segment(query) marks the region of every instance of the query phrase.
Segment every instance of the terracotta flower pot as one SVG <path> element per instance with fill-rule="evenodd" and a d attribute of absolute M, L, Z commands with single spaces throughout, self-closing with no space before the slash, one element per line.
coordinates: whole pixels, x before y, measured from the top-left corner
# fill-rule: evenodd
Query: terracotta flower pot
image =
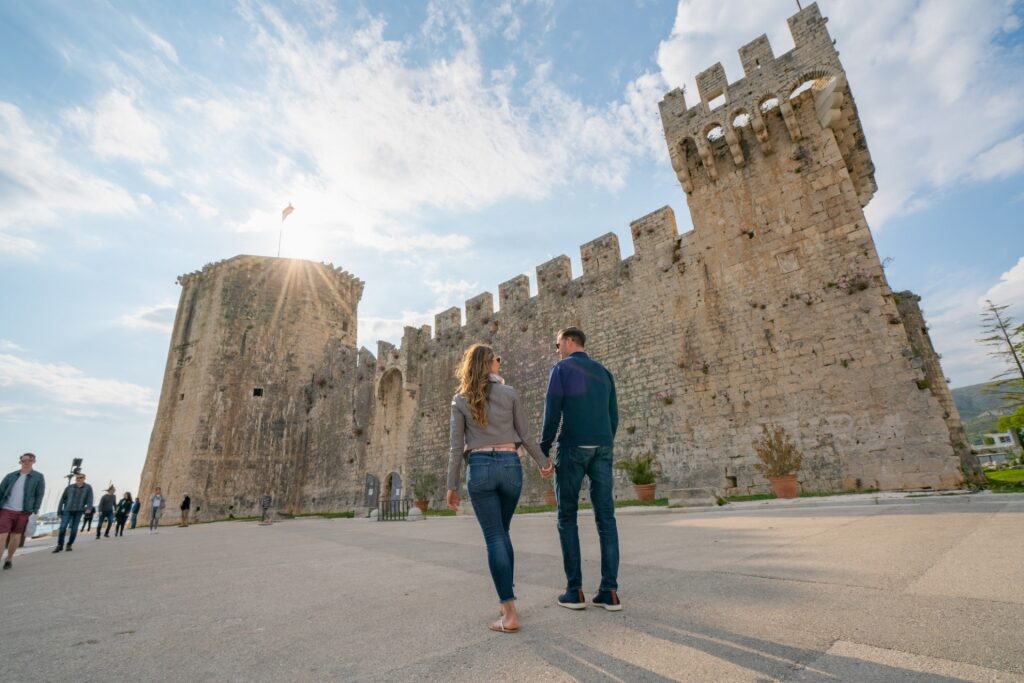
<path fill-rule="evenodd" d="M 788 499 L 797 497 L 797 474 L 790 474 L 781 476 L 768 476 L 773 492 L 777 498 Z"/>
<path fill-rule="evenodd" d="M 657 483 L 652 483 L 650 484 L 634 484 L 634 487 L 638 500 L 643 501 L 651 501 L 655 499 Z"/>
<path fill-rule="evenodd" d="M 418 500 L 414 501 L 415 506 L 419 508 L 424 514 L 427 512 L 429 504 L 429 500 L 423 499 L 425 500 Z"/>
<path fill-rule="evenodd" d="M 552 506 L 556 505 L 555 491 L 548 489 L 544 491 L 544 498 L 545 504 Z"/>

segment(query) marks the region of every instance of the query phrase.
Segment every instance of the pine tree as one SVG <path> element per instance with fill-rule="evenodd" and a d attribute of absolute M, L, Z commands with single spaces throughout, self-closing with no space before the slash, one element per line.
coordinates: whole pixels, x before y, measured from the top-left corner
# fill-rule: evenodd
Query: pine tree
<path fill-rule="evenodd" d="M 982 328 L 987 336 L 976 341 L 994 348 L 988 354 L 1000 358 L 1009 366 L 1007 370 L 994 377 L 989 390 L 1010 406 L 1024 405 L 1024 324 L 1016 325 L 1012 318 L 1004 312 L 1010 305 L 996 305 L 990 300 L 986 300 L 982 319 L 983 323 Z"/>

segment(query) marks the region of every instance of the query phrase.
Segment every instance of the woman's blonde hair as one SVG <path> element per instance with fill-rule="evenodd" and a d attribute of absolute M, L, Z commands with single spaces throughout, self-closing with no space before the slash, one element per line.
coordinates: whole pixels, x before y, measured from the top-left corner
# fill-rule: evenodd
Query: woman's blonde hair
<path fill-rule="evenodd" d="M 464 397 L 474 420 L 483 427 L 487 427 L 487 418 L 486 405 L 490 387 L 489 376 L 492 363 L 496 355 L 490 346 L 478 343 L 470 346 L 465 352 L 456 375 L 459 381 L 458 394 Z"/>

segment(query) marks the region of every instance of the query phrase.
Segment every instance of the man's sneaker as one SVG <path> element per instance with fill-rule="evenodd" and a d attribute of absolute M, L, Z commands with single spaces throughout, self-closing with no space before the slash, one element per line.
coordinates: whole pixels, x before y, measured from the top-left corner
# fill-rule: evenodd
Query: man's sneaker
<path fill-rule="evenodd" d="M 73 551 L 73 549 L 71 545 L 69 545 L 65 548 L 67 552 L 69 552 Z"/>
<path fill-rule="evenodd" d="M 582 590 L 568 590 L 567 592 L 558 597 L 558 603 L 559 605 L 570 609 L 577 610 L 585 609 L 586 605 L 585 597 Z"/>
<path fill-rule="evenodd" d="M 52 552 L 54 553 L 58 553 L 63 551 L 64 550 L 63 546 L 58 545 L 55 548 Z"/>
<path fill-rule="evenodd" d="M 594 597 L 592 601 L 594 604 L 600 606 L 609 611 L 619 611 L 623 609 L 622 605 L 617 595 L 617 591 L 612 590 L 610 591 L 599 591 Z"/>

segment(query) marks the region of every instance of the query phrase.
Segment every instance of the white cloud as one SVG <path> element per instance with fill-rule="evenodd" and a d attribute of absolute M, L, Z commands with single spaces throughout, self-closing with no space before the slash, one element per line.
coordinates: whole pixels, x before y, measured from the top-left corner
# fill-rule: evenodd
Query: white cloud
<path fill-rule="evenodd" d="M 22 259 L 34 257 L 42 250 L 41 246 L 34 240 L 28 238 L 7 234 L 0 231 L 0 254 L 6 254 Z"/>
<path fill-rule="evenodd" d="M 172 330 L 177 305 L 169 302 L 148 306 L 144 306 L 121 316 L 119 323 L 124 327 L 136 329 L 148 329 L 170 334 Z"/>
<path fill-rule="evenodd" d="M 41 391 L 58 403 L 69 404 L 102 404 L 132 408 L 140 412 L 147 412 L 156 408 L 150 388 L 116 380 L 90 377 L 75 367 L 62 363 L 44 363 L 25 359 L 9 353 L 0 353 L 0 387 L 30 387 Z"/>
<path fill-rule="evenodd" d="M 284 243 L 361 245 L 377 251 L 462 249 L 471 243 L 464 234 L 423 235 L 422 216 L 430 211 L 459 212 L 476 210 L 510 199 L 538 200 L 579 179 L 613 189 L 623 187 L 633 159 L 658 148 L 657 77 L 649 74 L 632 86 L 624 101 L 588 107 L 556 86 L 543 66 L 533 74 L 525 91 L 512 93 L 513 68 L 491 70 L 482 65 L 477 33 L 506 30 L 519 9 L 515 3 L 496 19 L 490 13 L 482 22 L 470 22 L 458 5 L 432 3 L 424 32 L 436 40 L 446 54 L 417 63 L 409 53 L 413 45 L 386 39 L 384 22 L 370 18 L 351 34 L 336 25 L 313 35 L 271 6 L 243 4 L 241 11 L 255 36 L 254 46 L 265 68 L 259 92 L 233 89 L 232 96 L 194 94 L 174 100 L 181 111 L 199 114 L 175 140 L 190 145 L 198 169 L 219 168 L 214 182 L 230 183 L 230 187 L 204 189 L 206 196 L 235 196 L 231 207 L 217 203 L 229 226 L 240 231 L 277 232 L 280 208 L 290 199 L 297 210 L 284 227 Z M 196 177 L 191 170 L 181 169 L 178 177 Z"/>
<path fill-rule="evenodd" d="M 424 283 L 437 298 L 436 305 L 439 310 L 456 305 L 461 306 L 467 298 L 479 293 L 477 290 L 479 286 L 476 282 L 471 283 L 464 280 L 451 281 L 447 280 L 436 280 L 428 279 Z"/>
<path fill-rule="evenodd" d="M 833 0 L 821 9 L 830 17 L 829 31 L 837 41 L 876 167 L 879 191 L 867 210 L 872 226 L 879 227 L 892 216 L 926 207 L 938 190 L 978 175 L 985 166 L 981 154 L 1017 132 L 1024 123 L 1024 88 L 1020 55 L 999 46 L 994 39 L 1012 23 L 1012 2 L 977 3 L 895 0 L 872 5 L 869 12 L 859 0 Z M 720 60 L 732 82 L 743 76 L 736 49 L 766 32 L 777 57 L 793 47 L 785 20 L 794 11 L 792 4 L 710 0 L 681 0 L 671 37 L 660 45 L 658 60 L 665 80 L 673 86 L 686 84 L 689 105 L 698 100 L 694 75 Z M 998 168 L 1011 173 L 1009 164 Z"/>
<path fill-rule="evenodd" d="M 17 106 L 0 101 L 0 203 L 4 207 L 0 214 L 0 252 L 24 257 L 34 255 L 41 250 L 40 244 L 25 234 L 41 226 L 49 226 L 85 215 L 126 215 L 135 212 L 137 206 L 131 196 L 120 186 L 87 173 L 64 160 L 58 150 L 59 141 L 44 129 L 30 127 Z"/>
<path fill-rule="evenodd" d="M 426 312 L 419 312 L 403 310 L 397 318 L 375 317 L 360 317 L 358 324 L 358 345 L 367 347 L 375 354 L 377 347 L 377 341 L 387 341 L 394 344 L 400 344 L 406 325 L 418 328 L 424 325 L 433 325 L 435 313 L 442 309 L 436 311 Z"/>
<path fill-rule="evenodd" d="M 20 348 L 17 344 L 9 340 L 5 339 L 0 339 L 0 351 L 10 351 L 19 350 Z"/>
<path fill-rule="evenodd" d="M 142 32 L 146 35 L 155 49 L 167 59 L 176 64 L 179 62 L 178 54 L 173 46 L 165 39 L 145 26 L 139 19 L 133 17 L 133 24 Z"/>
<path fill-rule="evenodd" d="M 173 181 L 163 173 L 155 169 L 147 169 L 143 171 L 143 175 L 155 185 L 165 188 L 173 186 Z"/>
<path fill-rule="evenodd" d="M 130 94 L 117 90 L 112 90 L 98 100 L 92 109 L 77 107 L 64 112 L 64 119 L 85 137 L 92 150 L 102 159 L 121 158 L 144 163 L 167 159 L 167 151 L 164 145 L 161 127 L 136 107 L 134 99 Z"/>
<path fill-rule="evenodd" d="M 227 131 L 238 125 L 245 117 L 245 113 L 239 108 L 227 101 L 220 99 L 212 99 L 200 100 L 190 97 L 184 97 L 177 101 L 178 106 L 183 109 L 199 113 L 206 117 L 217 131 Z"/>
<path fill-rule="evenodd" d="M 1024 133 L 999 143 L 978 157 L 975 170 L 971 173 L 973 177 L 982 180 L 1004 178 L 1015 174 L 1024 168 Z"/>
<path fill-rule="evenodd" d="M 206 200 L 202 197 L 193 193 L 185 192 L 181 194 L 187 201 L 191 205 L 205 218 L 212 218 L 219 215 L 219 211 Z"/>

